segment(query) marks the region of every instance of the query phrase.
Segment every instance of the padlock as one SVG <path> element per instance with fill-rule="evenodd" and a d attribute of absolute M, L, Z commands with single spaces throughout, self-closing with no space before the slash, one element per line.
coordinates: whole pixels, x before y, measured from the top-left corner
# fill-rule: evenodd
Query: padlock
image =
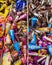
<path fill-rule="evenodd" d="M 11 27 L 11 25 L 8 21 L 6 24 L 5 34 L 6 33 L 7 35 Z"/>
<path fill-rule="evenodd" d="M 34 34 L 32 40 L 31 39 L 30 44 L 32 44 L 36 45 L 36 34 Z"/>
<path fill-rule="evenodd" d="M 4 48 L 3 47 L 3 43 L 4 42 L 0 41 L 0 49 Z"/>
<path fill-rule="evenodd" d="M 10 37 L 12 40 L 13 42 L 15 39 L 14 34 L 14 30 L 9 30 L 9 33 Z"/>
<path fill-rule="evenodd" d="M 11 40 L 9 34 L 7 34 L 6 39 L 6 44 L 11 44 Z"/>
<path fill-rule="evenodd" d="M 20 49 L 19 42 L 14 42 L 13 46 L 14 48 L 18 53 L 19 56 L 20 54 Z"/>
<path fill-rule="evenodd" d="M 23 61 L 19 60 L 15 62 L 14 65 L 21 65 L 23 63 L 21 62 Z"/>
<path fill-rule="evenodd" d="M 37 46 L 33 44 L 28 44 L 28 50 L 37 50 L 42 49 L 42 46 Z"/>
<path fill-rule="evenodd" d="M 8 52 L 3 55 L 3 60 L 2 65 L 7 65 L 5 64 L 11 65 L 12 58 L 10 52 Z"/>
<path fill-rule="evenodd" d="M 51 58 L 52 56 L 52 45 L 48 45 L 47 50 L 48 48 L 48 53 L 49 51 Z"/>
<path fill-rule="evenodd" d="M 27 1 L 20 0 L 16 0 L 16 10 L 19 11 L 17 10 L 22 11 L 23 10 L 27 3 L 25 2 Z"/>
<path fill-rule="evenodd" d="M 33 28 L 34 26 L 38 20 L 37 18 L 33 17 L 31 19 L 31 24 Z"/>

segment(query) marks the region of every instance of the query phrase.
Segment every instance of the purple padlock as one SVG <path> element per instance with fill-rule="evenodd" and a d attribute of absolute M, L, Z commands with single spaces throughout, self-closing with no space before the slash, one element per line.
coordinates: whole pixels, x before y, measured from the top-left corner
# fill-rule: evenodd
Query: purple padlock
<path fill-rule="evenodd" d="M 43 47 L 47 47 L 47 43 L 45 42 L 43 42 L 42 45 Z"/>
<path fill-rule="evenodd" d="M 38 39 L 38 42 L 37 42 L 39 46 L 42 46 L 43 41 L 40 39 Z"/>

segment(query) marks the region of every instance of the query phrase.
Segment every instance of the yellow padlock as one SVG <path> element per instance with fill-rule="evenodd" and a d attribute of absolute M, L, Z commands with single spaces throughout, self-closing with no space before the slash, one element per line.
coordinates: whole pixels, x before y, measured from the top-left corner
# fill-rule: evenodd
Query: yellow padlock
<path fill-rule="evenodd" d="M 7 4 L 6 6 L 5 1 L 0 1 L 1 5 L 0 10 L 0 16 L 2 16 L 6 17 L 8 13 Z"/>
<path fill-rule="evenodd" d="M 4 33 L 3 31 L 0 31 L 0 37 L 2 37 Z"/>
<path fill-rule="evenodd" d="M 9 6 L 7 5 L 5 0 L 1 0 L 0 3 L 1 3 L 0 12 L 0 16 L 4 16 L 6 18 L 9 12 L 9 9 L 12 8 L 12 7 L 13 3 L 12 5 L 13 1 L 11 0 L 12 1 L 10 5 Z"/>
<path fill-rule="evenodd" d="M 38 30 L 46 32 L 49 32 L 50 30 L 50 28 L 46 27 L 42 27 L 44 28 L 39 28 Z"/>
<path fill-rule="evenodd" d="M 8 23 L 6 23 L 6 32 L 4 33 L 8 34 L 9 29 L 10 31 L 11 25 L 8 21 Z"/>
<path fill-rule="evenodd" d="M 10 52 L 6 52 L 3 56 L 3 60 L 2 65 L 7 65 L 5 64 L 10 65 L 11 65 L 12 58 L 10 54 Z"/>
<path fill-rule="evenodd" d="M 22 64 L 22 60 L 18 60 L 18 61 L 13 64 L 15 65 L 21 65 Z"/>

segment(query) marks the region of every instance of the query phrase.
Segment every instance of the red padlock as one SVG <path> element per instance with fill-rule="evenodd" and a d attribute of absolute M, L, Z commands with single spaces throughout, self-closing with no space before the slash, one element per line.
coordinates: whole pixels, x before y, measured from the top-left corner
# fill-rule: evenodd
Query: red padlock
<path fill-rule="evenodd" d="M 0 49 L 0 60 L 2 57 L 3 53 L 3 49 Z"/>

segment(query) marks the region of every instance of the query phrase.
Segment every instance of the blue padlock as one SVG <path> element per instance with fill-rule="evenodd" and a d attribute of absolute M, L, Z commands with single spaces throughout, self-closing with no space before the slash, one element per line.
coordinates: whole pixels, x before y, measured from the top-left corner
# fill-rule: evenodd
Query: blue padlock
<path fill-rule="evenodd" d="M 18 11 L 22 11 L 23 9 L 26 5 L 26 1 L 22 0 L 16 0 L 16 10 Z"/>
<path fill-rule="evenodd" d="M 34 34 L 32 40 L 31 39 L 30 44 L 32 44 L 36 45 L 36 34 Z"/>
<path fill-rule="evenodd" d="M 52 45 L 48 45 L 48 50 L 50 54 L 51 58 L 52 56 Z"/>
<path fill-rule="evenodd" d="M 27 30 L 28 30 L 29 33 L 30 31 L 30 27 L 29 26 Z"/>
<path fill-rule="evenodd" d="M 19 42 L 15 42 L 13 45 L 14 49 L 18 52 L 19 55 L 20 52 L 20 47 Z"/>
<path fill-rule="evenodd" d="M 47 36 L 50 35 L 52 36 L 52 31 L 49 31 L 51 32 L 47 34 Z"/>
<path fill-rule="evenodd" d="M 19 9 L 19 5 L 20 7 L 21 0 L 16 0 L 16 9 L 18 12 Z"/>
<path fill-rule="evenodd" d="M 42 46 L 37 46 L 33 44 L 28 44 L 28 50 L 37 50 L 42 49 Z"/>
<path fill-rule="evenodd" d="M 15 39 L 14 34 L 14 30 L 9 30 L 9 34 L 12 41 L 16 40 Z"/>
<path fill-rule="evenodd" d="M 31 24 L 33 28 L 36 23 L 38 19 L 34 17 L 31 18 Z"/>
<path fill-rule="evenodd" d="M 52 35 L 52 31 L 51 30 L 50 35 Z"/>
<path fill-rule="evenodd" d="M 22 11 L 23 9 L 23 2 L 22 0 L 19 7 L 19 11 Z"/>
<path fill-rule="evenodd" d="M 24 8 L 27 4 L 26 1 L 23 1 L 23 10 Z"/>
<path fill-rule="evenodd" d="M 48 27 L 51 27 L 51 25 L 52 24 L 48 23 Z"/>
<path fill-rule="evenodd" d="M 19 8 L 20 11 L 22 11 L 26 5 L 26 2 L 25 1 L 21 1 Z"/>

